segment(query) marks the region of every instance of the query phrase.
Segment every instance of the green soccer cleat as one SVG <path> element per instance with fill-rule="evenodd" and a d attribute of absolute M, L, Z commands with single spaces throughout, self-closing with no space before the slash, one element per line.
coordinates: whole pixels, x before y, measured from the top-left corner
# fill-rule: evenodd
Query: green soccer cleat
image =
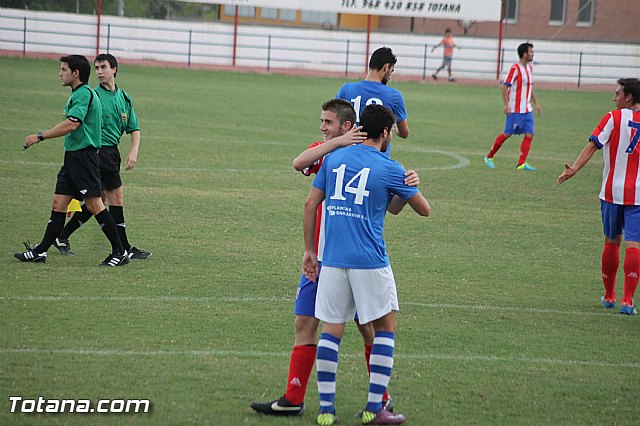
<path fill-rule="evenodd" d="M 485 155 L 484 160 L 486 166 L 491 169 L 495 169 L 494 161 L 493 158 L 489 158 L 489 157 Z"/>
<path fill-rule="evenodd" d="M 339 422 L 335 414 L 331 413 L 322 413 L 318 415 L 317 419 L 317 423 L 322 426 L 330 426 L 335 424 Z"/>
<path fill-rule="evenodd" d="M 537 170 L 535 167 L 531 166 L 527 163 L 525 161 L 525 163 L 518 165 L 517 164 L 516 170 L 534 171 Z"/>

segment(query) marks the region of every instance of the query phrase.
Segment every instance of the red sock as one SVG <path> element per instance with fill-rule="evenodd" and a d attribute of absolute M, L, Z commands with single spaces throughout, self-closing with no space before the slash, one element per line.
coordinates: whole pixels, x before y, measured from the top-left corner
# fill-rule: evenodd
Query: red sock
<path fill-rule="evenodd" d="M 368 373 L 370 373 L 370 357 L 373 346 L 374 345 L 369 345 L 365 344 L 364 346 L 365 352 L 365 356 L 367 367 Z M 382 400 L 383 401 L 387 401 L 389 398 L 388 388 L 383 395 Z"/>
<path fill-rule="evenodd" d="M 531 145 L 532 139 L 534 137 L 527 137 L 525 136 L 521 144 L 520 153 L 520 157 L 518 163 L 518 165 L 525 163 L 529 153 Z"/>
<path fill-rule="evenodd" d="M 640 269 L 640 249 L 630 247 L 625 250 L 624 266 L 623 264 L 625 277 L 624 280 L 624 291 L 621 303 L 633 306 L 633 297 L 637 288 L 639 279 Z"/>
<path fill-rule="evenodd" d="M 616 296 L 615 287 L 616 281 L 616 277 L 619 264 L 619 245 L 612 243 L 605 243 L 602 255 L 602 277 L 605 290 L 605 299 L 611 301 L 616 301 Z"/>
<path fill-rule="evenodd" d="M 487 155 L 488 158 L 493 158 L 494 156 L 498 151 L 501 147 L 503 143 L 507 140 L 507 136 L 503 133 L 501 133 L 495 140 L 493 145 L 491 149 Z"/>
<path fill-rule="evenodd" d="M 305 345 L 303 346 L 294 346 L 291 354 L 287 388 L 284 397 L 293 404 L 300 404 L 304 402 L 308 381 L 311 374 L 316 357 L 317 345 Z"/>

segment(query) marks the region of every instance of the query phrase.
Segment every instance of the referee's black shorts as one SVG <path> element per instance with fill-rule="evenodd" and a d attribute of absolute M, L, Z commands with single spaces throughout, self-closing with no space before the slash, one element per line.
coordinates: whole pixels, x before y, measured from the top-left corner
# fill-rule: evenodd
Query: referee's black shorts
<path fill-rule="evenodd" d="M 89 197 L 99 197 L 101 194 L 101 188 L 100 169 L 97 149 L 93 147 L 89 147 L 76 151 L 65 151 L 64 162 L 57 176 L 55 194 L 68 195 L 79 200 Z"/>
<path fill-rule="evenodd" d="M 108 191 L 116 189 L 122 186 L 122 181 L 120 176 L 121 158 L 119 150 L 117 146 L 106 146 L 100 148 L 99 152 L 100 172 L 102 184 L 102 190 L 106 190 Z"/>

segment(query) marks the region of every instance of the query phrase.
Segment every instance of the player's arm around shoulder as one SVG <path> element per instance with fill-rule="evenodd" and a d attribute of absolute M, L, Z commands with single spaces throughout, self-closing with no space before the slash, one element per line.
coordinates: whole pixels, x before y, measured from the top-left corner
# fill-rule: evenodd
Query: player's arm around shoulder
<path fill-rule="evenodd" d="M 427 217 L 431 215 L 431 208 L 429 203 L 425 197 L 419 192 L 407 200 L 407 201 L 414 211 L 423 217 Z"/>
<path fill-rule="evenodd" d="M 325 142 L 308 148 L 297 156 L 293 161 L 293 167 L 298 171 L 303 171 L 307 168 L 310 167 L 326 155 L 340 148 L 363 142 L 366 138 L 367 133 L 361 131 L 362 127 L 354 126 L 353 128 L 343 135 L 336 137 Z"/>

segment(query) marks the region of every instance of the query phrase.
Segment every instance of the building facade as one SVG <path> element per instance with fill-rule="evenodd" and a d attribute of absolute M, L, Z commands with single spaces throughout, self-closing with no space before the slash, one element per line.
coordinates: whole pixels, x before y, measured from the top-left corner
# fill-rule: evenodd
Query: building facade
<path fill-rule="evenodd" d="M 503 37 L 526 39 L 592 42 L 640 43 L 640 32 L 637 27 L 640 20 L 640 0 L 503 0 L 504 23 Z M 239 22 L 250 23 L 332 29 L 357 30 L 365 30 L 369 25 L 372 31 L 435 35 L 443 33 L 446 28 L 450 28 L 455 35 L 466 35 L 478 37 L 498 37 L 500 29 L 498 22 L 468 22 L 438 19 L 378 16 L 355 15 L 269 8 L 239 7 Z M 235 18 L 235 7 L 221 6 L 220 20 L 231 21 Z"/>

